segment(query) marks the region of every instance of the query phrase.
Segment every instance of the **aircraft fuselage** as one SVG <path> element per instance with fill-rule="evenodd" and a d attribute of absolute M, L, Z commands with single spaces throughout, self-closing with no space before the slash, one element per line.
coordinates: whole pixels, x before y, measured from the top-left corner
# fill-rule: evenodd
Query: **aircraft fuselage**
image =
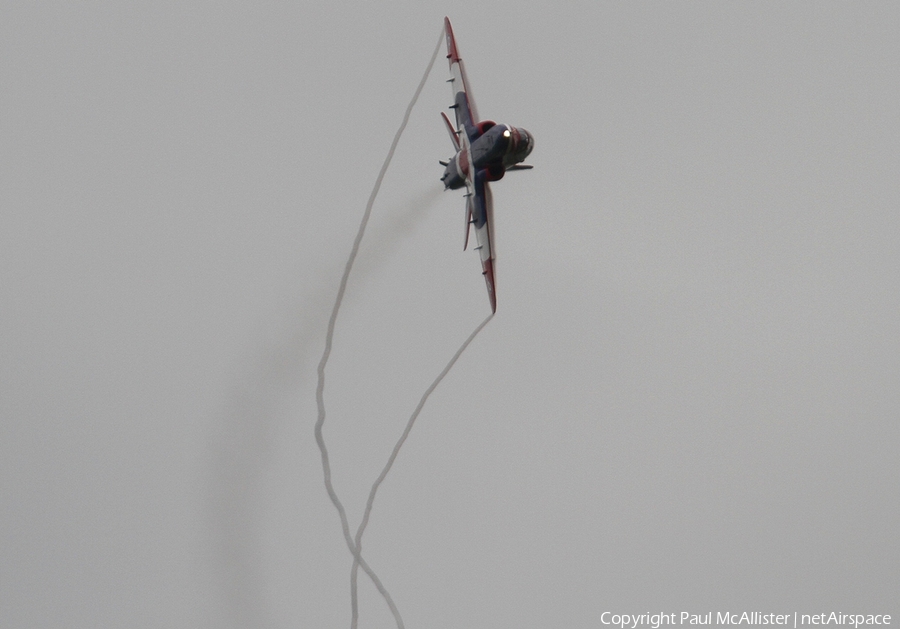
<path fill-rule="evenodd" d="M 484 176 L 488 182 L 501 179 L 505 171 L 514 167 L 525 159 L 533 149 L 534 143 L 532 135 L 523 128 L 486 121 L 478 125 L 480 135 L 467 147 L 463 146 L 448 163 L 441 179 L 447 189 L 457 189 L 465 186 L 466 178 L 471 166 L 477 175 Z"/>

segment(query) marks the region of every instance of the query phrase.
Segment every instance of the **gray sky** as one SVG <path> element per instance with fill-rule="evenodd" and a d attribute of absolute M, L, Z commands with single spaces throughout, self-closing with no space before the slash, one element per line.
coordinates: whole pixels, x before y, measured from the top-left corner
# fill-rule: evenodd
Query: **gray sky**
<path fill-rule="evenodd" d="M 11 627 L 347 627 L 350 556 L 325 491 L 315 442 L 314 370 L 341 270 L 382 160 L 439 35 L 444 14 L 450 15 L 481 116 L 528 128 L 536 138 L 532 172 L 511 174 L 495 185 L 498 313 L 432 397 L 380 493 L 364 543 L 366 556 L 393 595 L 409 628 L 598 627 L 601 612 L 718 611 L 889 613 L 900 619 L 900 247 L 900 41 L 897 3 L 343 3 L 318 6 L 271 2 L 217 5 L 171 2 L 149 5 L 28 3 L 7 7 L 0 22 L 0 487 L 0 625 Z M 325 394 L 334 480 L 355 529 L 368 490 L 423 390 L 489 309 L 476 254 L 464 251 L 462 194 L 440 191 L 440 165 L 452 152 L 438 112 L 451 103 L 442 56 L 426 86 L 381 191 L 337 327 Z M 362 578 L 360 627 L 391 627 L 393 621 L 371 584 Z"/>

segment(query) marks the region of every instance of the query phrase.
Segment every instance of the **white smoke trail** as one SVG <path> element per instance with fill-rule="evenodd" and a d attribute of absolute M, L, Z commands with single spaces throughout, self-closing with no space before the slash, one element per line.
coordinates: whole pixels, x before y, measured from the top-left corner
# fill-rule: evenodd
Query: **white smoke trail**
<path fill-rule="evenodd" d="M 330 311 L 316 307 L 328 301 L 332 289 L 324 281 L 305 296 L 303 309 L 298 312 L 293 308 L 279 316 L 278 331 L 270 338 L 256 340 L 249 356 L 243 356 L 239 372 L 233 375 L 226 400 L 216 411 L 216 428 L 210 443 L 205 513 L 208 533 L 209 557 L 219 592 L 223 618 L 218 621 L 222 627 L 267 627 L 273 624 L 267 615 L 263 591 L 264 566 L 260 563 L 259 533 L 264 475 L 281 429 L 279 408 L 301 378 L 305 379 L 313 344 L 321 340 L 314 332 L 325 324 Z M 357 282 L 382 269 L 402 240 L 410 236 L 435 204 L 442 190 L 439 183 L 412 194 L 410 200 L 385 211 L 386 219 L 370 224 L 366 245 L 358 256 L 354 277 Z M 341 272 L 336 267 L 324 277 L 333 277 Z"/>
<path fill-rule="evenodd" d="M 354 565 L 358 564 L 371 579 L 391 610 L 399 629 L 404 627 L 399 611 L 378 577 L 361 556 L 359 550 L 351 537 L 346 512 L 333 487 L 329 459 L 322 431 L 325 419 L 324 393 L 325 377 L 325 370 L 332 347 L 335 325 L 351 271 L 362 241 L 375 199 L 381 186 L 383 179 L 409 118 L 433 66 L 444 38 L 444 33 L 442 29 L 435 49 L 424 74 L 407 109 L 377 178 L 368 202 L 349 256 L 344 271 L 327 328 L 324 351 L 317 369 L 318 382 L 316 392 L 318 416 L 315 428 L 315 436 L 321 455 L 324 479 L 327 492 L 339 515 L 345 541 L 354 558 Z"/>
<path fill-rule="evenodd" d="M 381 473 L 371 487 L 362 520 L 356 532 L 355 545 L 357 550 L 351 572 L 351 586 L 353 614 L 351 628 L 356 629 L 358 617 L 357 589 L 358 559 L 362 553 L 361 540 L 369 520 L 377 490 L 389 472 L 401 448 L 405 442 L 416 420 L 429 397 L 445 377 L 468 346 L 493 317 L 493 312 L 470 334 L 444 368 L 424 393 L 409 419 L 405 427 Z"/>
<path fill-rule="evenodd" d="M 413 195 L 410 201 L 401 205 L 398 210 L 388 213 L 382 212 L 380 219 L 368 228 L 366 242 L 361 248 L 355 264 L 354 281 L 359 283 L 361 278 L 367 278 L 377 269 L 384 268 L 387 261 L 396 250 L 398 242 L 412 234 L 425 220 L 430 214 L 427 210 L 433 207 L 443 194 L 443 185 L 436 181 L 426 189 Z"/>

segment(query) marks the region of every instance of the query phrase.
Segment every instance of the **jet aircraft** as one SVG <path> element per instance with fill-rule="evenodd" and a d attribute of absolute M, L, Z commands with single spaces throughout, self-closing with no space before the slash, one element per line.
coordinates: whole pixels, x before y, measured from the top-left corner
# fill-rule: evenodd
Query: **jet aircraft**
<path fill-rule="evenodd" d="M 533 150 L 534 138 L 525 129 L 487 120 L 479 120 L 449 19 L 445 17 L 445 33 L 451 77 L 448 81 L 451 85 L 454 101 L 450 108 L 455 111 L 456 126 L 454 127 L 445 113 L 441 114 L 450 134 L 456 153 L 450 160 L 441 162 L 445 169 L 442 179 L 446 189 L 466 188 L 466 217 L 464 251 L 468 245 L 470 226 L 474 227 L 480 255 L 492 312 L 496 312 L 493 236 L 493 206 L 489 182 L 501 179 L 507 170 L 530 169 L 530 165 L 520 164 Z"/>

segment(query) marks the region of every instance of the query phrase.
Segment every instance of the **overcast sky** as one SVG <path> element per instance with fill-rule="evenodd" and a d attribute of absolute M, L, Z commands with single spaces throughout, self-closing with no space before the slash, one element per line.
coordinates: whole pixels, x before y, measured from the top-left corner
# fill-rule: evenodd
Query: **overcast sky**
<path fill-rule="evenodd" d="M 900 5 L 892 2 L 838 3 L 264 2 L 14 3 L 0 11 L 0 621 L 3 627 L 347 627 L 350 619 L 349 555 L 325 487 L 313 434 L 315 371 L 340 274 L 381 163 L 449 14 L 481 116 L 527 128 L 536 139 L 531 172 L 512 173 L 494 185 L 498 312 L 430 400 L 379 495 L 365 539 L 365 556 L 391 592 L 409 629 L 600 627 L 600 613 L 740 611 L 900 615 Z M 452 101 L 442 51 L 386 177 L 339 319 L 327 378 L 325 431 L 335 483 L 355 530 L 369 489 L 423 390 L 490 309 L 476 252 L 462 252 L 464 203 L 460 191 L 442 193 L 439 178 L 452 147 L 438 115 Z M 361 628 L 393 627 L 392 617 L 370 582 L 361 578 Z"/>

